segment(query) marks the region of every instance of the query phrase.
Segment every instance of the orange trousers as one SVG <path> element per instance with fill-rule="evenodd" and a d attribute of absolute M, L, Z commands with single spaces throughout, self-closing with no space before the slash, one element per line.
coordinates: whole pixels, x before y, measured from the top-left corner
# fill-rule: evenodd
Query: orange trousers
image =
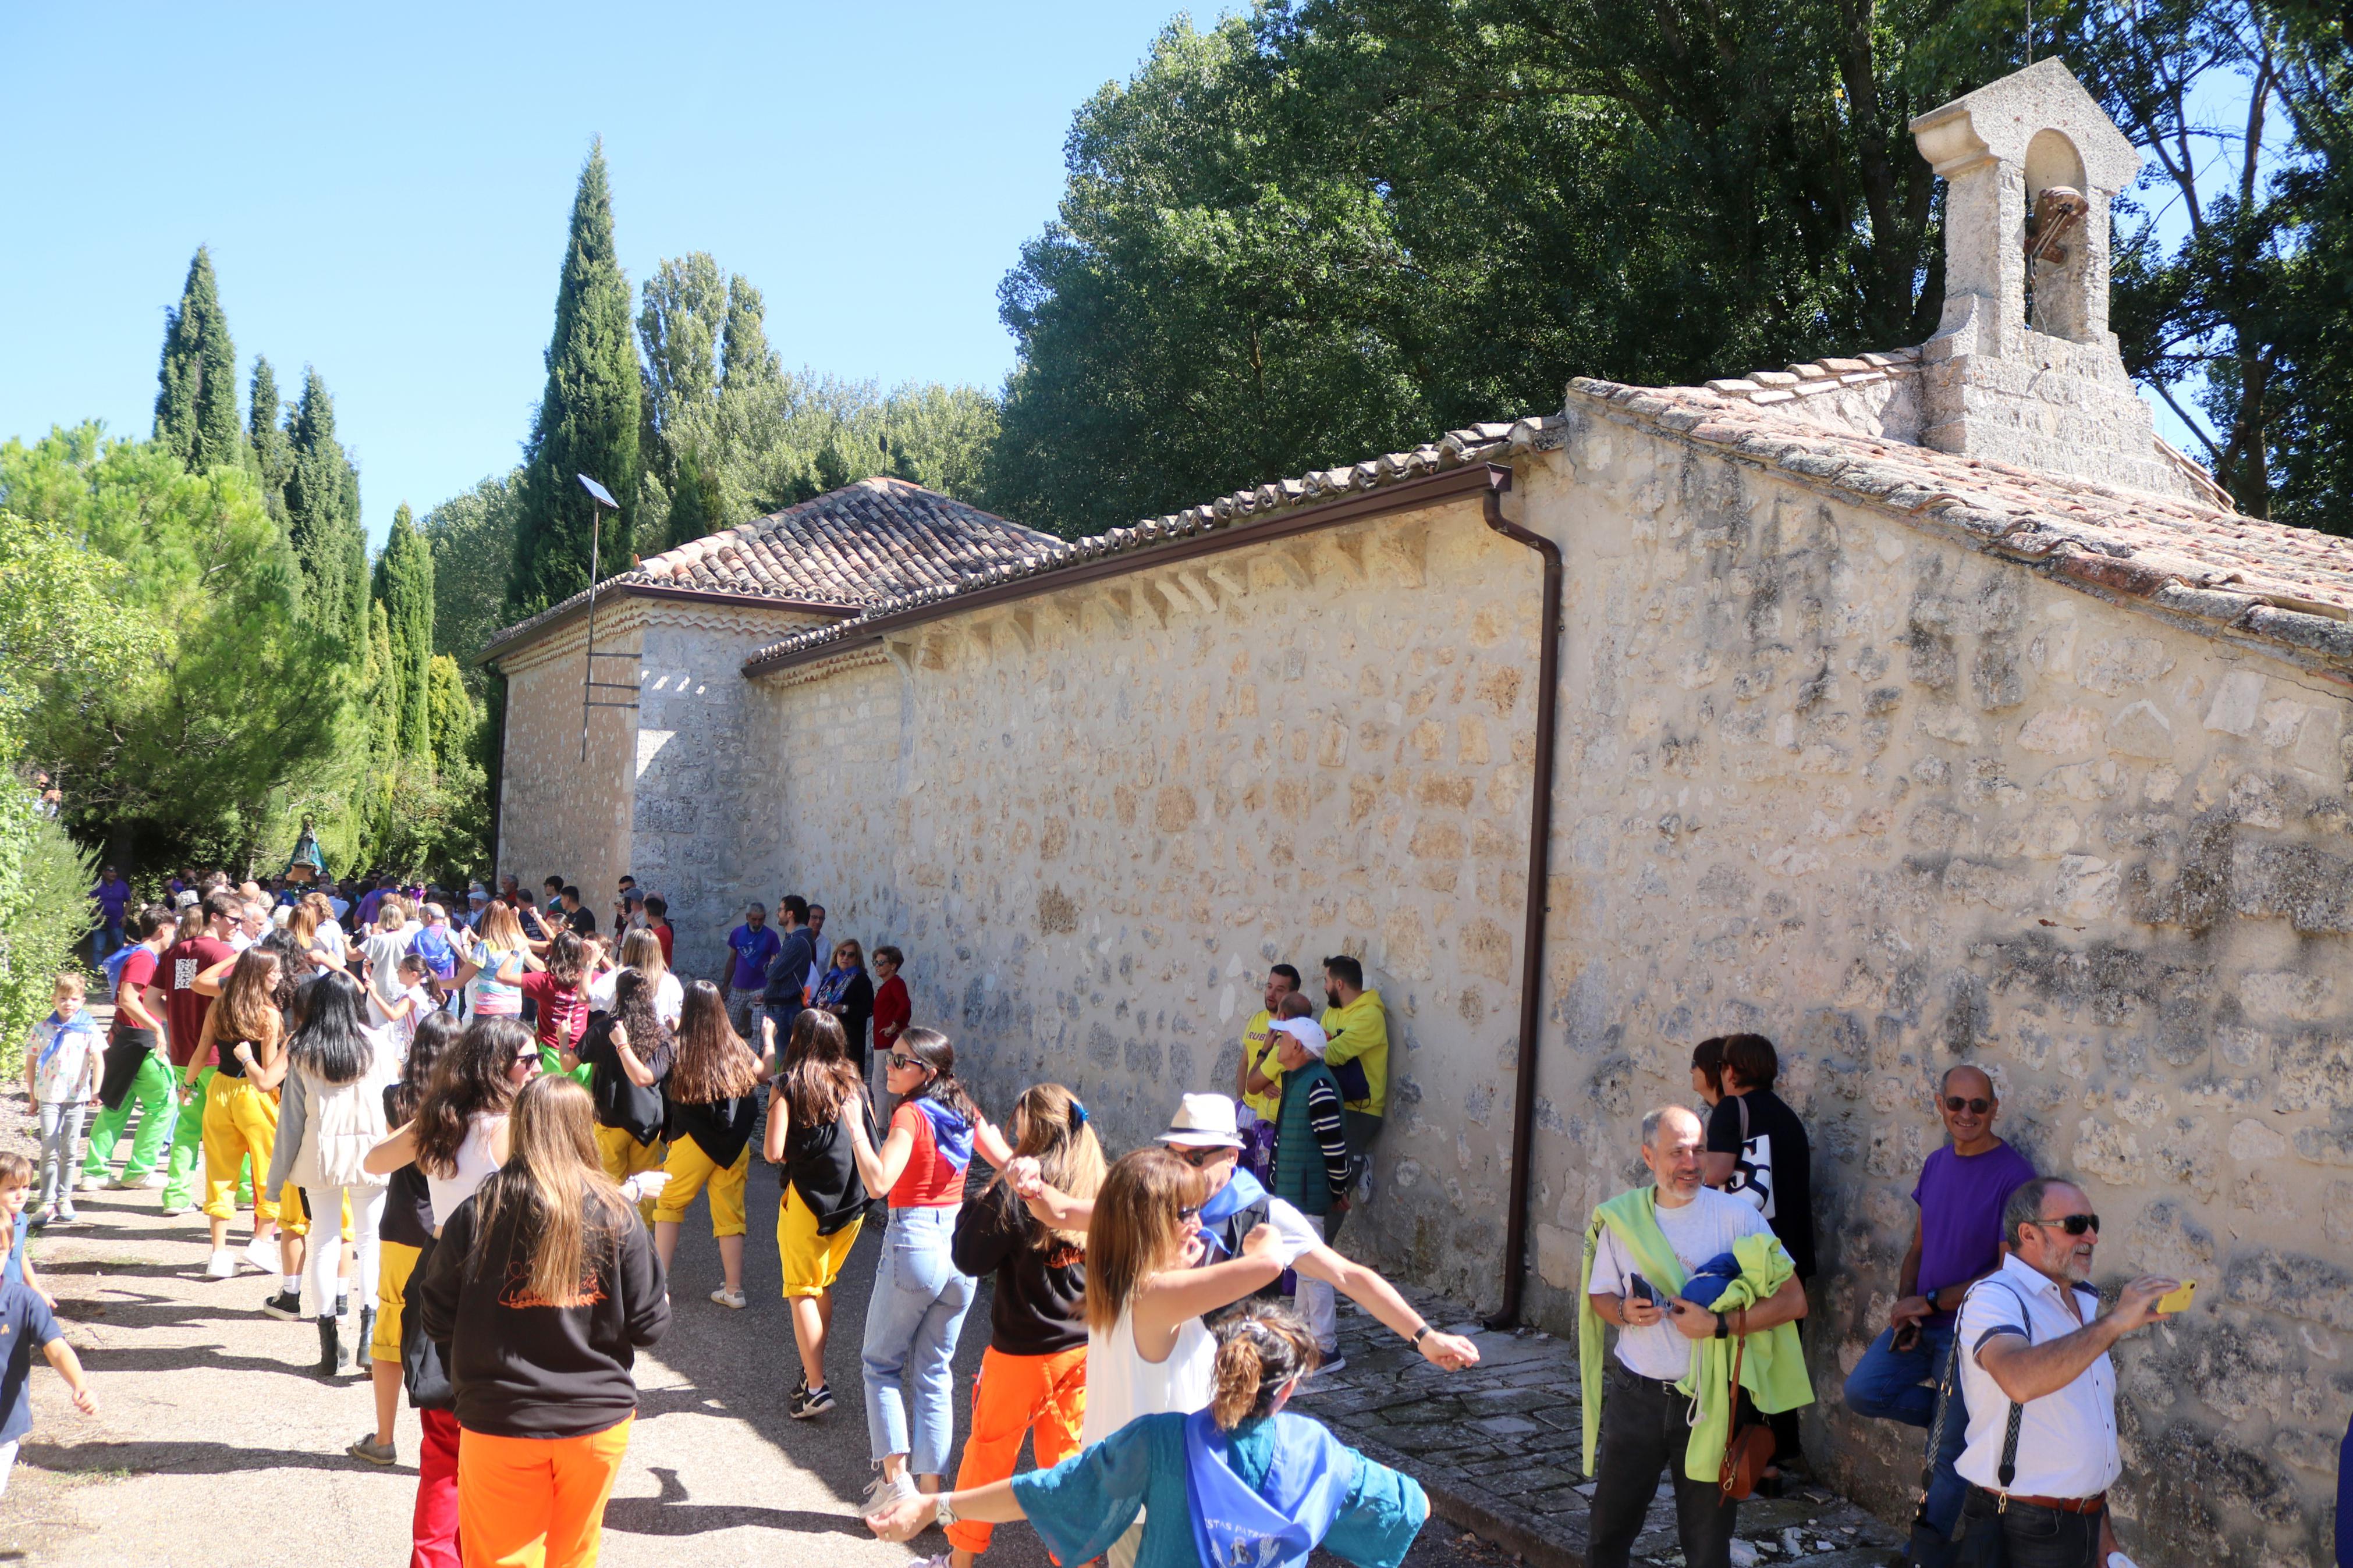
<path fill-rule="evenodd" d="M 633 1416 L 598 1433 L 561 1439 L 514 1438 L 463 1430 L 459 1447 L 458 1473 L 459 1538 L 464 1568 L 593 1568 L 599 1555 L 603 1515 L 627 1447 Z"/>
<path fill-rule="evenodd" d="M 1027 1356 L 1004 1354 L 992 1346 L 986 1351 L 974 1392 L 972 1425 L 954 1488 L 960 1490 L 989 1485 L 1014 1475 L 1023 1436 L 1031 1435 L 1036 1468 L 1049 1468 L 1078 1451 L 1085 1405 L 1086 1347 L 1082 1345 L 1050 1355 Z M 952 1547 L 979 1554 L 988 1550 L 992 1525 L 959 1519 L 944 1530 Z"/>

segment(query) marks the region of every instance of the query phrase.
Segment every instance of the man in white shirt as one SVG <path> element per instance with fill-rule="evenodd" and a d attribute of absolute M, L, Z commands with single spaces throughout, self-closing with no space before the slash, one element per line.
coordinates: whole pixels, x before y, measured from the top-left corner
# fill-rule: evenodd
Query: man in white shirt
<path fill-rule="evenodd" d="M 1478 1350 L 1468 1339 L 1441 1332 L 1424 1320 L 1380 1274 L 1343 1256 L 1324 1243 L 1318 1227 L 1293 1205 L 1268 1194 L 1237 1166 L 1241 1147 L 1234 1101 L 1222 1094 L 1187 1093 L 1159 1143 L 1202 1172 L 1209 1184 L 1198 1220 L 1205 1264 L 1223 1261 L 1239 1253 L 1239 1240 L 1259 1223 L 1270 1224 L 1281 1236 L 1287 1267 L 1332 1287 L 1413 1345 L 1425 1359 L 1445 1370 L 1461 1370 L 1480 1361 Z M 1036 1159 L 1023 1156 L 1008 1164 L 1006 1178 L 1039 1220 L 1055 1228 L 1084 1229 L 1092 1215 L 1092 1202 L 1070 1198 L 1041 1181 Z M 1334 1355 L 1323 1364 L 1337 1370 L 1345 1361 Z"/>
<path fill-rule="evenodd" d="M 1589 1302 L 1601 1320 L 1620 1329 L 1604 1391 L 1587 1559 L 1593 1568 L 1625 1568 L 1664 1468 L 1671 1473 L 1676 1498 L 1680 1538 L 1687 1568 L 1728 1568 L 1737 1504 L 1721 1502 L 1716 1482 L 1685 1476 L 1692 1400 L 1673 1386 L 1691 1371 L 1693 1341 L 1716 1336 L 1726 1324 L 1718 1314 L 1676 1297 L 1668 1281 L 1646 1279 L 1614 1230 L 1604 1225 L 1599 1236 L 1587 1288 Z M 1651 1110 L 1643 1120 L 1641 1158 L 1655 1178 L 1651 1211 L 1658 1231 L 1687 1278 L 1746 1236 L 1772 1234 L 1757 1206 L 1703 1184 L 1704 1131 L 1696 1114 L 1678 1105 Z M 1754 1333 L 1806 1316 L 1803 1285 L 1793 1273 L 1776 1292 L 1745 1311 L 1744 1331 Z"/>
<path fill-rule="evenodd" d="M 268 905 L 259 900 L 248 900 L 239 906 L 237 926 L 227 940 L 232 949 L 240 953 L 260 939 L 270 928 L 270 912 Z"/>
<path fill-rule="evenodd" d="M 2011 1194 L 2002 1215 L 2009 1254 L 1998 1269 L 1971 1287 L 1958 1317 L 1962 1387 L 1969 1414 L 1968 1443 L 1956 1468 L 1971 1486 L 1963 1511 L 1965 1535 L 2000 1531 L 2012 1568 L 2095 1568 L 2117 1549 L 2105 1498 L 2122 1468 L 2115 1416 L 2115 1373 L 2107 1352 L 2121 1336 L 2155 1320 L 2158 1301 L 2179 1285 L 2176 1279 L 2150 1275 L 2126 1284 L 2114 1310 L 2100 1315 L 2098 1292 L 2088 1282 L 2100 1224 L 2083 1191 L 2063 1179 L 2045 1177 L 2025 1183 Z M 2017 1418 L 2015 1451 L 2006 1457 L 2013 1411 Z"/>

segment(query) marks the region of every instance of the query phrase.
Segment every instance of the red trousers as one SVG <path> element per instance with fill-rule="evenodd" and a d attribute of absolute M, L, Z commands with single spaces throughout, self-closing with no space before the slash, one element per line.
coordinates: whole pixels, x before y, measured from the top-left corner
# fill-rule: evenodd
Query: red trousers
<path fill-rule="evenodd" d="M 417 1495 L 413 1516 L 413 1545 L 410 1568 L 459 1568 L 458 1472 L 460 1428 L 452 1412 L 424 1409 L 419 1413 L 423 1429 Z"/>

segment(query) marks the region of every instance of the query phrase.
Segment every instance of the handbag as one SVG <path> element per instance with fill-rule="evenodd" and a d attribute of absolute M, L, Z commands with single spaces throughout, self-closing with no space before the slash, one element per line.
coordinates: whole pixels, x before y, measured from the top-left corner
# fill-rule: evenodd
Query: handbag
<path fill-rule="evenodd" d="M 421 1285 L 438 1245 L 438 1237 L 427 1237 L 405 1288 L 401 1324 L 401 1363 L 404 1385 L 413 1409 L 448 1411 L 454 1408 L 454 1391 L 440 1348 L 424 1331 Z"/>
<path fill-rule="evenodd" d="M 1929 1524 L 1926 1510 L 1948 1416 L 1957 1393 L 1960 1339 L 1957 1327 L 1938 1384 L 1939 1400 L 1928 1438 L 1915 1512 L 1905 1554 L 1905 1568 L 1948 1568 L 1953 1557 L 1953 1528 L 1940 1534 Z"/>
<path fill-rule="evenodd" d="M 2015 1475 L 2015 1462 L 2023 1409 L 2020 1402 L 2010 1401 L 2003 1447 L 1997 1470 L 1997 1481 L 2002 1494 L 2001 1506 L 1990 1514 L 1970 1516 L 1966 1512 L 1956 1561 L 1957 1568 L 2009 1568 L 2004 1517 L 2008 1500 L 2007 1494 Z M 2023 1299 L 2010 1291 L 2021 1306 L 2021 1327 L 2030 1345 L 2031 1342 L 2031 1318 Z"/>
<path fill-rule="evenodd" d="M 1719 1473 L 1719 1504 L 1729 1504 L 1751 1497 L 1765 1469 L 1772 1463 L 1776 1449 L 1775 1436 L 1768 1424 L 1759 1421 L 1742 1423 L 1737 1419 L 1740 1407 L 1740 1373 L 1746 1333 L 1735 1336 L 1735 1355 L 1727 1393 L 1735 1411 L 1734 1428 L 1725 1448 Z"/>

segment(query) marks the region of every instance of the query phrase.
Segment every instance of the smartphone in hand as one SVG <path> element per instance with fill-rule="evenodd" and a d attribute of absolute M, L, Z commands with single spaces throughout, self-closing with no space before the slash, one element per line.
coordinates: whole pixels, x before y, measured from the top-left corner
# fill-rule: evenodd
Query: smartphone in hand
<path fill-rule="evenodd" d="M 1627 1300 L 1641 1301 L 1646 1304 L 1656 1304 L 1657 1300 L 1654 1289 L 1647 1279 L 1638 1273 L 1630 1273 L 1628 1278 Z"/>

